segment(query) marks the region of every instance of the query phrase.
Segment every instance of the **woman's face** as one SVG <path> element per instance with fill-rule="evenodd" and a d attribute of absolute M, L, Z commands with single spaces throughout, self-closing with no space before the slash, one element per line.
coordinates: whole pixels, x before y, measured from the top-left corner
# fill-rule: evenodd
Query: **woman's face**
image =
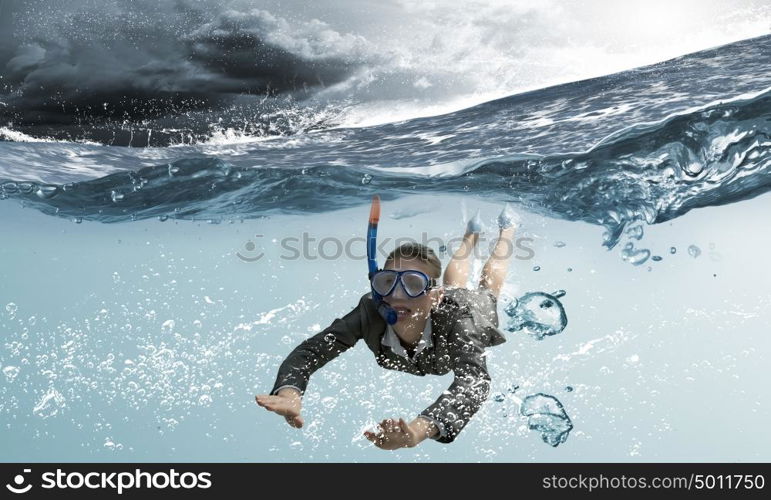
<path fill-rule="evenodd" d="M 440 302 L 443 295 L 443 291 L 441 287 L 436 287 L 430 290 L 426 293 L 414 298 L 407 295 L 402 286 L 398 284 L 391 295 L 383 298 L 397 313 L 398 319 L 398 323 L 422 320 L 427 318 L 432 308 Z M 430 276 L 430 267 L 419 259 L 394 259 L 396 260 L 386 262 L 384 269 L 400 271 L 409 270 L 418 270 Z"/>

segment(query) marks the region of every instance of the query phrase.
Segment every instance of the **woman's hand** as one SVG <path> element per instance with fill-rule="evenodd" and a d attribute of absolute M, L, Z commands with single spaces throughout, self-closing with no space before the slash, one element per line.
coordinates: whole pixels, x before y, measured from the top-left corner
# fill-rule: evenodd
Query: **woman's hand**
<path fill-rule="evenodd" d="M 378 426 L 378 432 L 365 431 L 364 434 L 366 438 L 372 442 L 379 448 L 386 450 L 393 450 L 406 447 L 415 447 L 427 436 L 423 437 L 417 426 L 408 424 L 403 418 L 397 419 L 384 419 Z"/>
<path fill-rule="evenodd" d="M 285 417 L 285 419 L 290 426 L 298 428 L 302 427 L 304 422 L 301 416 L 301 395 L 299 391 L 291 388 L 283 388 L 275 396 L 271 395 L 257 395 L 255 399 L 258 405 Z"/>

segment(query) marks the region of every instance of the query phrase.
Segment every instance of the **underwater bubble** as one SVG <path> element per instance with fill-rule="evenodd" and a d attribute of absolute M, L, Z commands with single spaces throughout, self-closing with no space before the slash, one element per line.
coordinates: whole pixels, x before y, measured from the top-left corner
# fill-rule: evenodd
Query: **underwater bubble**
<path fill-rule="evenodd" d="M 80 376 L 80 372 L 78 368 L 74 365 L 68 363 L 63 366 L 60 372 L 61 378 L 68 382 L 72 382 L 78 380 Z"/>
<path fill-rule="evenodd" d="M 175 324 L 175 322 L 172 318 L 168 320 L 164 321 L 161 327 L 163 331 L 170 331 L 174 328 Z"/>
<path fill-rule="evenodd" d="M 650 256 L 651 252 L 647 249 L 635 249 L 633 243 L 628 242 L 622 251 L 621 254 L 623 260 L 632 264 L 638 266 L 644 263 Z"/>
<path fill-rule="evenodd" d="M 556 296 L 542 292 L 532 292 L 525 295 L 505 308 L 504 312 L 511 317 L 506 329 L 510 332 L 521 330 L 540 341 L 546 336 L 555 335 L 562 332 L 567 325 L 568 320 L 563 306 Z"/>
<path fill-rule="evenodd" d="M 567 246 L 565 245 L 567 244 L 562 241 L 558 241 L 554 243 L 554 247 L 561 248 Z"/>
<path fill-rule="evenodd" d="M 629 228 L 626 232 L 627 236 L 632 239 L 641 240 L 644 234 L 643 225 L 636 225 Z"/>
<path fill-rule="evenodd" d="M 499 393 L 494 394 L 492 398 L 495 402 L 502 402 L 505 400 L 505 396 L 504 394 L 499 392 Z"/>
<path fill-rule="evenodd" d="M 159 217 L 158 215 L 158 220 L 162 222 L 166 222 L 164 221 L 168 220 L 168 215 L 160 215 Z"/>
<path fill-rule="evenodd" d="M 11 315 L 15 314 L 18 308 L 16 304 L 12 302 L 9 302 L 5 307 L 6 311 Z"/>
<path fill-rule="evenodd" d="M 676 247 L 672 246 L 674 247 L 670 247 L 670 254 L 675 254 L 677 250 Z"/>
<path fill-rule="evenodd" d="M 212 400 L 211 396 L 207 394 L 202 394 L 198 399 L 199 404 L 202 406 L 209 406 L 212 404 Z"/>
<path fill-rule="evenodd" d="M 662 260 L 662 257 L 658 255 L 655 255 L 651 257 L 652 260 L 658 262 Z"/>
<path fill-rule="evenodd" d="M 8 382 L 13 382 L 18 375 L 20 371 L 18 367 L 10 365 L 3 367 L 2 371 L 6 378 Z"/>
<path fill-rule="evenodd" d="M 699 257 L 701 253 L 701 249 L 697 246 L 693 244 L 688 247 L 688 252 L 690 256 L 694 258 L 698 258 Z"/>
<path fill-rule="evenodd" d="M 507 315 L 512 316 L 516 314 L 516 308 L 517 308 L 519 304 L 519 300 L 515 298 L 513 298 L 510 303 L 509 303 L 504 307 L 504 311 Z"/>
<path fill-rule="evenodd" d="M 111 200 L 115 203 L 116 203 L 123 200 L 125 196 L 124 194 L 117 192 L 119 191 L 112 190 L 111 193 Z"/>
<path fill-rule="evenodd" d="M 508 390 L 509 393 L 513 394 L 521 387 L 518 385 L 512 385 Z"/>
<path fill-rule="evenodd" d="M 47 199 L 52 198 L 56 194 L 58 190 L 57 186 L 53 185 L 42 185 L 38 187 L 35 193 L 39 198 Z"/>
<path fill-rule="evenodd" d="M 78 216 L 71 220 L 77 224 L 83 223 L 82 222 L 82 217 Z"/>
<path fill-rule="evenodd" d="M 571 272 L 574 270 L 570 267 L 568 267 L 567 270 L 567 272 Z"/>
<path fill-rule="evenodd" d="M 566 386 L 565 389 L 566 392 L 573 392 L 574 390 L 575 389 L 571 386 Z"/>
<path fill-rule="evenodd" d="M 370 184 L 373 178 L 370 174 L 366 174 L 362 177 L 361 182 L 364 185 Z"/>
<path fill-rule="evenodd" d="M 442 253 L 446 253 L 447 249 L 446 245 L 442 245 L 439 247 L 439 251 Z"/>
<path fill-rule="evenodd" d="M 168 167 L 168 175 L 171 176 L 179 172 L 180 168 L 177 166 L 176 166 L 169 164 Z"/>
<path fill-rule="evenodd" d="M 539 266 L 534 266 L 533 269 L 533 271 L 540 271 L 541 267 Z"/>
<path fill-rule="evenodd" d="M 328 333 L 324 335 L 324 340 L 329 343 L 334 343 L 336 340 L 336 336 L 332 333 Z"/>
<path fill-rule="evenodd" d="M 65 406 L 65 398 L 55 389 L 52 386 L 41 398 L 33 409 L 33 414 L 44 419 L 52 417 L 58 414 Z"/>
<path fill-rule="evenodd" d="M 541 436 L 544 442 L 554 447 L 566 441 L 573 426 L 571 421 L 564 409 L 563 405 L 555 397 L 541 393 L 528 396 L 523 400 L 520 410 L 520 414 L 528 418 L 528 427 L 541 433 Z"/>

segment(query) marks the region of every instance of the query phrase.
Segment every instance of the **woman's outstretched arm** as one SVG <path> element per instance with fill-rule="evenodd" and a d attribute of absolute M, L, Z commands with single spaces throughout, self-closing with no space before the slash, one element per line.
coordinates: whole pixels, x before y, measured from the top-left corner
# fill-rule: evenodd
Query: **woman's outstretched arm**
<path fill-rule="evenodd" d="M 301 428 L 303 422 L 300 414 L 302 397 L 312 374 L 327 363 L 354 345 L 362 336 L 363 315 L 367 314 L 364 303 L 366 295 L 360 299 L 358 306 L 342 318 L 336 318 L 331 325 L 303 342 L 292 351 L 280 366 L 276 380 L 270 394 L 257 395 L 255 399 L 258 405 L 285 417 L 290 425 Z"/>

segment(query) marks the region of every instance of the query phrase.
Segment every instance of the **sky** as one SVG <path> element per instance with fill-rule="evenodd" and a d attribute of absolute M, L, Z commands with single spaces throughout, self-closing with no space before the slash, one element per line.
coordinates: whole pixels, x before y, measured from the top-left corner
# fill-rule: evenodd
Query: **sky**
<path fill-rule="evenodd" d="M 158 3 L 147 0 L 0 0 L 0 113 L 17 122 L 63 123 L 82 113 L 134 119 L 223 107 L 266 94 L 291 96 L 299 101 L 345 103 L 353 109 L 346 118 L 351 125 L 364 125 L 447 112 L 506 95 L 628 69 L 742 39 L 768 34 L 771 27 L 771 4 L 757 0 L 667 1 L 471 1 L 462 3 L 439 0 L 425 2 L 340 0 L 225 1 L 179 0 Z"/>

